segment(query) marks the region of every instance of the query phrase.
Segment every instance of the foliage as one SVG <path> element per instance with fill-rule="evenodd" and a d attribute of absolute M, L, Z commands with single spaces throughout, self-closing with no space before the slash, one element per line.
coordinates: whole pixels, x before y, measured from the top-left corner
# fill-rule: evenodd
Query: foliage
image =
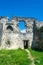
<path fill-rule="evenodd" d="M 43 25 L 41 28 L 37 29 L 36 36 L 36 45 L 35 49 L 41 51 L 39 50 L 43 51 Z"/>

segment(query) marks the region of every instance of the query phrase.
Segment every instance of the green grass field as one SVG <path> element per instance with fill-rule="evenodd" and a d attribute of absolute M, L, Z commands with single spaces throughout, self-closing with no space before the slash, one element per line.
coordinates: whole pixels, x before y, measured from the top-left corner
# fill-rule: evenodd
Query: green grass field
<path fill-rule="evenodd" d="M 43 52 L 41 52 L 33 50 L 30 49 L 31 55 L 34 57 L 35 65 L 43 65 Z"/>
<path fill-rule="evenodd" d="M 29 59 L 26 51 L 21 49 L 17 49 L 19 50 L 0 50 L 0 65 L 30 65 L 31 64 L 31 60 Z M 35 65 L 43 65 L 43 52 L 36 51 L 29 49 L 31 53 L 32 57 L 33 56 L 35 63 Z"/>
<path fill-rule="evenodd" d="M 19 49 L 17 50 L 0 50 L 0 65 L 30 65 L 31 62 L 29 58 L 28 60 L 28 56 L 26 51 L 24 50 Z"/>

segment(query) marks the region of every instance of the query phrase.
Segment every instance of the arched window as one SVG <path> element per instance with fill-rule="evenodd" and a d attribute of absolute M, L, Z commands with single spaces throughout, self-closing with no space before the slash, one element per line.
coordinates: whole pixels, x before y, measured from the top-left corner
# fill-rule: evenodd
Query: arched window
<path fill-rule="evenodd" d="M 9 30 L 13 31 L 13 27 L 9 25 L 8 27 L 7 25 L 7 30 Z"/>
<path fill-rule="evenodd" d="M 19 22 L 19 28 L 22 33 L 26 33 L 26 25 L 25 21 L 21 20 Z"/>

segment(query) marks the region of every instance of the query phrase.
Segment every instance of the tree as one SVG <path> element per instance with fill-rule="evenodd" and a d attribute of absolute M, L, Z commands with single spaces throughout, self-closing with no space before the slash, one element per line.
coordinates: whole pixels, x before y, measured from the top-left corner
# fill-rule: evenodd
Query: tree
<path fill-rule="evenodd" d="M 39 50 L 43 50 L 43 25 L 41 28 L 37 29 L 37 31 L 36 36 L 37 34 L 36 39 L 37 37 L 36 42 L 36 48 L 34 49 Z"/>

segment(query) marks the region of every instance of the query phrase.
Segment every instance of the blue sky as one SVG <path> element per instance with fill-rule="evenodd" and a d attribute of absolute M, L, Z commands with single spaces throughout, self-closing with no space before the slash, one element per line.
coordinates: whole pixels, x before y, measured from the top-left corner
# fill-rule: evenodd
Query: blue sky
<path fill-rule="evenodd" d="M 27 31 L 26 30 L 25 22 L 24 21 L 20 21 L 19 26 L 20 30 L 21 30 L 25 31 L 23 30 Z"/>
<path fill-rule="evenodd" d="M 34 17 L 38 19 L 39 20 L 43 20 L 43 0 L 0 0 L 0 16 L 9 16 L 11 18 L 12 15 L 17 16 L 30 17 Z"/>

